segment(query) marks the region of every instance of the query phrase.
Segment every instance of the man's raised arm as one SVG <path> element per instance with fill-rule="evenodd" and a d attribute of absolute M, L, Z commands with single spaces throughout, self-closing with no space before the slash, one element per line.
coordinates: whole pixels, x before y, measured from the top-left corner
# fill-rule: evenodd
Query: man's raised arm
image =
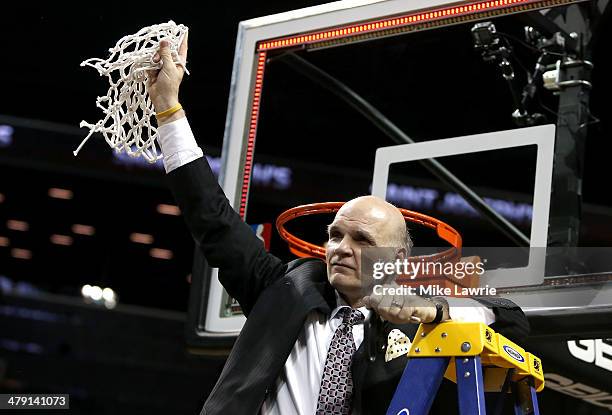
<path fill-rule="evenodd" d="M 186 36 L 179 49 L 179 64 L 175 64 L 167 41 L 160 42 L 159 52 L 153 59 L 163 63 L 162 68 L 156 71 L 148 71 L 148 92 L 157 113 L 159 140 L 164 158 L 164 165 L 175 197 L 194 239 L 211 266 L 219 268 L 219 279 L 230 295 L 238 300 L 246 313 L 250 311 L 261 291 L 274 280 L 283 276 L 287 266 L 277 258 L 266 252 L 262 243 L 231 207 L 204 157 L 189 126 L 185 113 L 179 103 L 179 91 L 187 55 L 187 41 Z"/>

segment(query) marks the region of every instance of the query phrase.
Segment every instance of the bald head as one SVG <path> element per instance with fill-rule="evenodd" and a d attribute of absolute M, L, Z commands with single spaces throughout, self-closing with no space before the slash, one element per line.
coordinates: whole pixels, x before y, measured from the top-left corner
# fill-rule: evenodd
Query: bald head
<path fill-rule="evenodd" d="M 351 200 L 344 204 L 336 214 L 336 218 L 342 218 L 356 222 L 360 222 L 372 232 L 373 232 L 376 239 L 376 245 L 381 246 L 387 246 L 404 247 L 408 253 L 412 245 L 407 232 L 405 220 L 400 211 L 394 206 L 381 198 L 374 196 L 363 196 Z"/>

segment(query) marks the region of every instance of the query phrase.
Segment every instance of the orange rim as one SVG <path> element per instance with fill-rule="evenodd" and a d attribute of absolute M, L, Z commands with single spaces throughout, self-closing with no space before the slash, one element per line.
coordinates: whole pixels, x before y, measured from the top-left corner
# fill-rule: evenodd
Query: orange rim
<path fill-rule="evenodd" d="M 288 243 L 290 251 L 298 257 L 313 257 L 323 259 L 326 257 L 326 250 L 324 247 L 305 241 L 286 230 L 285 225 L 290 221 L 299 217 L 320 214 L 336 213 L 346 202 L 321 202 L 294 207 L 280 214 L 276 222 L 276 227 L 279 233 L 280 237 Z M 435 262 L 440 261 L 446 261 L 450 262 L 459 260 L 461 256 L 462 238 L 458 231 L 442 221 L 427 215 L 417 212 L 401 208 L 397 208 L 402 214 L 406 221 L 430 228 L 435 230 L 438 236 L 449 243 L 453 247 L 442 252 L 434 254 L 410 257 L 411 261 Z"/>

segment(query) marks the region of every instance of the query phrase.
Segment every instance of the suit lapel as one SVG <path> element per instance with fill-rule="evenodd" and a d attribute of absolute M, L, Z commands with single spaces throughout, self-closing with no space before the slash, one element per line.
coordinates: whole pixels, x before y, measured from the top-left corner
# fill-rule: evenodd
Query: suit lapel
<path fill-rule="evenodd" d="M 265 289 L 254 306 L 240 335 L 235 344 L 218 381 L 204 406 L 203 413 L 253 414 L 258 412 L 266 394 L 275 383 L 304 325 L 305 320 L 309 312 L 318 310 L 328 316 L 335 305 L 335 297 L 333 289 L 327 281 L 325 262 L 310 260 L 300 262 L 297 266 L 289 267 L 287 274 Z"/>
<path fill-rule="evenodd" d="M 296 312 L 305 319 L 308 313 L 314 310 L 317 310 L 326 315 L 330 314 L 332 309 L 336 307 L 336 302 L 335 291 L 328 281 L 326 265 L 324 261 L 309 258 L 292 261 L 288 266 L 287 275 L 288 280 L 284 282 L 293 286 L 295 293 L 300 300 L 295 304 L 297 308 Z"/>

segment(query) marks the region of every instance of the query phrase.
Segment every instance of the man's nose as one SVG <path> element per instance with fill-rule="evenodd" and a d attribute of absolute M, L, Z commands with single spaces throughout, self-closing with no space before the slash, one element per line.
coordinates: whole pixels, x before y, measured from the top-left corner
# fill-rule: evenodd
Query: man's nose
<path fill-rule="evenodd" d="M 350 237 L 347 235 L 343 237 L 336 249 L 336 254 L 344 256 L 351 255 L 352 251 Z"/>

